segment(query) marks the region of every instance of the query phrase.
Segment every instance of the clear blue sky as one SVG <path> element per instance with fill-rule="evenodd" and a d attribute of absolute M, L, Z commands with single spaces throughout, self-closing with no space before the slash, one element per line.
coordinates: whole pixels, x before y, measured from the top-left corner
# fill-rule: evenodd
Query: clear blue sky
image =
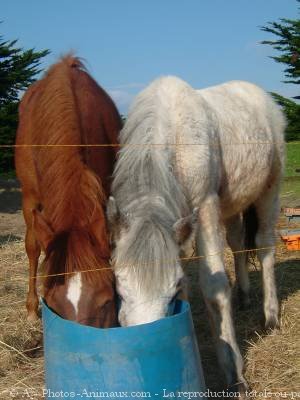
<path fill-rule="evenodd" d="M 125 113 L 134 95 L 155 78 L 167 74 L 177 75 L 195 87 L 200 88 L 234 79 L 241 79 L 251 81 L 270 91 L 276 91 L 286 96 L 296 95 L 297 86 L 280 83 L 283 79 L 283 66 L 267 57 L 275 54 L 271 47 L 259 44 L 262 39 L 271 39 L 272 35 L 263 32 L 258 28 L 270 21 L 276 21 L 281 17 L 298 18 L 298 3 L 294 0 L 100 0 L 1 0 L 0 18 L 3 22 L 0 31 L 5 39 L 19 39 L 18 45 L 24 48 L 50 49 L 52 53 L 45 60 L 43 68 L 56 61 L 57 57 L 71 49 L 86 60 L 88 69 L 101 86 L 105 88 L 114 98 L 121 112 Z"/>

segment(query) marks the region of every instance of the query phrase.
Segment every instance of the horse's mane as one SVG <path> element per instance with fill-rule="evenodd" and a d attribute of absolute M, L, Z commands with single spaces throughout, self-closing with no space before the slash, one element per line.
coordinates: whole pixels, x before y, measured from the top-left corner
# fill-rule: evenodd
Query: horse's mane
<path fill-rule="evenodd" d="M 54 240 L 46 251 L 46 261 L 51 259 L 51 265 L 55 270 L 65 264 L 66 272 L 70 270 L 87 269 L 99 266 L 99 261 L 105 259 L 107 265 L 109 256 L 109 249 L 104 210 L 105 196 L 100 179 L 94 173 L 83 161 L 82 148 L 75 146 L 82 144 L 82 138 L 80 114 L 72 84 L 72 69 L 85 70 L 84 66 L 78 58 L 68 55 L 63 58 L 58 63 L 51 67 L 42 80 L 34 84 L 32 98 L 27 100 L 36 102 L 31 109 L 30 122 L 35 129 L 31 129 L 31 144 L 46 146 L 41 148 L 33 148 L 33 152 L 36 169 L 43 212 L 55 234 Z M 103 237 L 92 247 L 91 242 L 96 240 L 89 228 L 96 222 Z M 48 273 L 64 272 L 62 271 L 48 271 Z M 63 261 L 55 258 L 66 257 Z"/>
<path fill-rule="evenodd" d="M 172 281 L 175 269 L 174 266 L 178 261 L 178 250 L 175 242 L 173 239 L 173 230 L 174 216 L 166 204 L 161 203 L 159 199 L 154 199 L 153 202 L 146 200 L 142 200 L 135 210 L 134 215 L 135 219 L 120 246 L 118 246 L 113 254 L 113 259 L 116 269 L 129 269 L 137 278 L 140 288 L 151 297 L 161 294 L 161 287 L 165 287 L 166 283 Z"/>
<path fill-rule="evenodd" d="M 169 104 L 169 99 L 164 92 L 159 90 L 160 82 L 159 78 L 137 96 L 132 106 L 125 124 L 120 133 L 120 144 L 126 144 L 119 152 L 114 174 L 112 190 L 113 194 L 116 195 L 120 208 L 126 207 L 137 196 L 150 196 L 157 194 L 164 197 L 174 213 L 175 217 L 179 218 L 187 209 L 186 201 L 182 189 L 176 179 L 174 173 L 172 156 L 174 141 L 171 134 L 173 127 L 169 115 L 169 110 L 173 106 Z M 174 83 L 170 77 L 170 86 Z M 139 147 L 132 145 L 138 143 Z"/>
<path fill-rule="evenodd" d="M 174 174 L 173 149 L 169 144 L 175 144 L 171 134 L 173 127 L 169 116 L 172 105 L 170 102 L 171 96 L 167 96 L 164 91 L 160 89 L 160 79 L 158 79 L 137 96 L 120 135 L 120 144 L 127 144 L 121 148 L 114 173 L 112 192 L 122 213 L 132 215 L 137 222 L 131 223 L 130 232 L 126 237 L 126 242 L 116 248 L 114 255 L 116 268 L 130 267 L 139 278 L 141 286 L 149 292 L 153 289 L 153 281 L 157 282 L 156 289 L 159 293 L 160 288 L 170 277 L 177 261 L 178 251 L 172 238 L 173 232 L 172 228 L 177 219 L 188 214 L 188 205 L 182 189 Z M 173 78 L 168 78 L 169 85 L 178 84 Z M 142 146 L 137 147 L 133 145 L 137 143 Z M 144 247 L 147 242 L 149 246 Z"/>

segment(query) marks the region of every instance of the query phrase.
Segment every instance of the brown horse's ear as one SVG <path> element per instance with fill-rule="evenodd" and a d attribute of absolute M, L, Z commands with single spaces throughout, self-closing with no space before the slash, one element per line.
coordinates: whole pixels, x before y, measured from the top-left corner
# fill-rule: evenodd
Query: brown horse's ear
<path fill-rule="evenodd" d="M 198 208 L 195 208 L 192 214 L 186 217 L 182 218 L 181 218 L 173 225 L 173 229 L 176 242 L 180 245 L 183 245 L 186 240 L 190 237 L 194 229 L 197 222 L 198 212 Z"/>
<path fill-rule="evenodd" d="M 34 209 L 32 210 L 33 218 L 33 228 L 36 238 L 41 245 L 43 250 L 46 250 L 49 244 L 53 239 L 54 237 L 54 233 L 49 225 L 39 210 Z"/>

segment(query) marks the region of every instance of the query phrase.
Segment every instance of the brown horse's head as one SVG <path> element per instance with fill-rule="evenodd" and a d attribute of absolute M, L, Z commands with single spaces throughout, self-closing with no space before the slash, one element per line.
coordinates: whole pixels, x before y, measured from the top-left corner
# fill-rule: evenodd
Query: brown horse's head
<path fill-rule="evenodd" d="M 116 326 L 117 322 L 115 286 L 113 273 L 109 265 L 109 251 L 103 251 L 103 232 L 97 232 L 97 227 L 102 225 L 95 223 L 84 229 L 80 228 L 55 234 L 40 211 L 33 210 L 34 217 L 33 226 L 35 234 L 46 254 L 44 262 L 44 273 L 46 277 L 44 283 L 44 297 L 46 302 L 57 314 L 66 319 L 73 320 L 86 325 L 104 328 Z"/>

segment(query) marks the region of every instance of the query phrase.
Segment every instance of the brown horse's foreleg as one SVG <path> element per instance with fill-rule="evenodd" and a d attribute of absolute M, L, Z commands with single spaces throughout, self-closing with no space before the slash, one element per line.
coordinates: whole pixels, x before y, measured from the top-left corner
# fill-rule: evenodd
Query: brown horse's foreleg
<path fill-rule="evenodd" d="M 25 220 L 27 227 L 25 241 L 25 245 L 26 251 L 29 261 L 29 288 L 27 296 L 26 306 L 28 314 L 28 320 L 35 321 L 38 317 L 38 302 L 39 304 L 37 293 L 36 282 L 35 278 L 37 274 L 38 262 L 41 251 L 41 247 L 36 239 L 34 234 L 33 227 L 32 209 L 36 207 L 37 205 L 33 198 L 27 196 L 23 194 L 23 211 Z"/>
<path fill-rule="evenodd" d="M 228 387 L 240 392 L 242 392 L 248 387 L 243 376 L 243 361 L 237 344 L 231 311 L 231 289 L 225 271 L 223 259 L 223 251 L 224 247 L 222 233 L 222 225 L 219 215 L 219 205 L 217 196 L 211 196 L 202 203 L 199 212 L 199 224 L 197 238 L 197 250 L 199 255 L 204 255 L 205 257 L 200 264 L 199 273 L 201 289 L 206 303 L 214 336 L 216 341 L 218 359 L 225 375 Z"/>
<path fill-rule="evenodd" d="M 226 233 L 228 245 L 229 245 L 233 252 L 234 258 L 234 262 L 238 291 L 240 306 L 243 307 L 247 306 L 249 303 L 249 278 L 247 260 L 247 254 L 241 251 L 245 249 L 245 233 L 243 224 L 242 215 L 239 214 L 226 221 Z"/>

